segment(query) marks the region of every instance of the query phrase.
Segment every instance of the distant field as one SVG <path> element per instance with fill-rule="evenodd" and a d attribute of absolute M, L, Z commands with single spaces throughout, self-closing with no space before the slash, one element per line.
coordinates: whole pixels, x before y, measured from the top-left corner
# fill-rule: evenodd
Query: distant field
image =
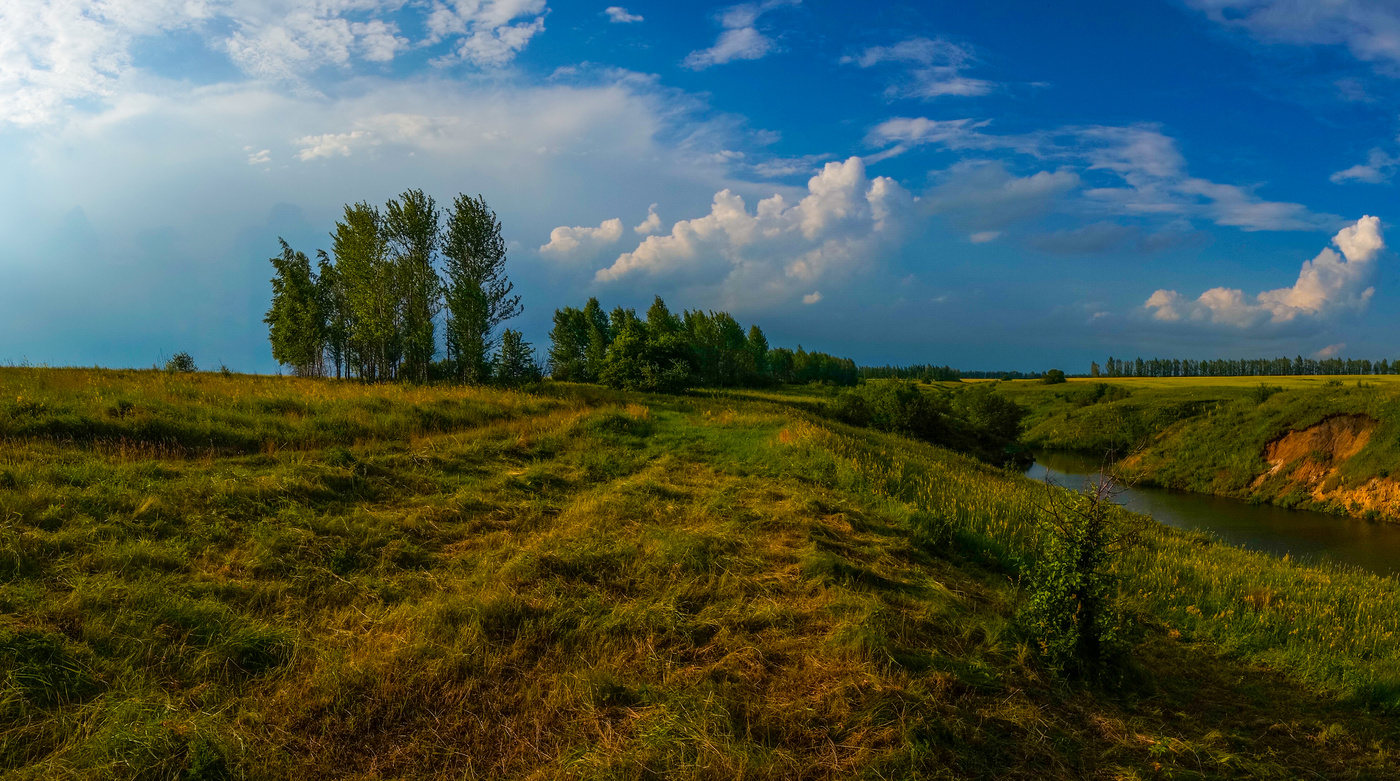
<path fill-rule="evenodd" d="M 1397 777 L 1400 697 L 1400 582 L 1353 572 L 1305 567 L 1155 527 L 1119 564 L 1136 657 L 1122 684 L 1103 691 L 1052 677 L 1017 621 L 1051 488 L 932 446 L 825 421 L 808 406 L 828 390 L 653 397 L 551 383 L 530 393 L 142 371 L 0 369 L 0 774 L 8 778 L 236 779 L 523 778 L 809 779 L 904 778 Z"/>

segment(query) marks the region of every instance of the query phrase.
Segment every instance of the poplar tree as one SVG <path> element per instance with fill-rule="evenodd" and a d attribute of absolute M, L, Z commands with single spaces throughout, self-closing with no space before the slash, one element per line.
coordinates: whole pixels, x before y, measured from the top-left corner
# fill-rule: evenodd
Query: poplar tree
<path fill-rule="evenodd" d="M 299 376 L 316 376 L 322 372 L 322 356 L 326 329 L 315 277 L 306 254 L 294 250 L 279 237 L 282 253 L 270 259 L 276 274 L 271 281 L 273 290 L 271 306 L 263 319 L 268 325 L 273 357 L 281 364 L 290 365 Z"/>
<path fill-rule="evenodd" d="M 502 323 L 518 315 L 522 310 L 519 295 L 512 295 L 513 285 L 505 275 L 506 249 L 499 222 L 480 194 L 475 199 L 459 194 L 450 210 L 442 250 L 446 280 L 445 301 L 448 316 L 445 331 L 448 354 L 454 363 L 458 379 L 467 382 L 484 382 L 489 375 L 491 350 L 496 344 L 495 329 Z"/>
<path fill-rule="evenodd" d="M 587 353 L 590 335 L 589 323 L 581 310 L 571 307 L 565 307 L 555 311 L 553 320 L 554 325 L 550 333 L 551 344 L 548 356 L 552 379 L 567 381 L 587 381 Z"/>
<path fill-rule="evenodd" d="M 418 188 L 402 193 L 399 200 L 392 199 L 386 204 L 383 222 L 383 232 L 393 270 L 395 291 L 397 295 L 397 318 L 403 346 L 403 378 L 426 383 L 436 349 L 435 318 L 440 310 L 442 284 L 435 268 L 440 239 L 439 230 L 440 215 L 433 198 Z"/>
<path fill-rule="evenodd" d="M 612 325 L 597 299 L 593 297 L 588 300 L 582 312 L 588 331 L 588 344 L 586 350 L 585 368 L 587 381 L 597 382 L 601 376 L 606 358 L 606 352 L 612 340 Z"/>
<path fill-rule="evenodd" d="M 394 378 L 399 354 L 399 338 L 394 268 L 388 259 L 382 228 L 382 218 L 376 208 L 363 202 L 345 206 L 344 222 L 337 222 L 332 237 L 332 251 L 344 291 L 347 326 L 347 347 L 361 380 L 381 381 Z"/>
<path fill-rule="evenodd" d="M 339 270 L 323 250 L 318 250 L 318 272 L 316 284 L 318 298 L 322 311 L 322 319 L 325 324 L 325 351 L 330 363 L 334 366 L 336 379 L 342 379 L 342 369 L 348 377 L 349 354 L 348 350 L 349 324 L 344 284 Z"/>

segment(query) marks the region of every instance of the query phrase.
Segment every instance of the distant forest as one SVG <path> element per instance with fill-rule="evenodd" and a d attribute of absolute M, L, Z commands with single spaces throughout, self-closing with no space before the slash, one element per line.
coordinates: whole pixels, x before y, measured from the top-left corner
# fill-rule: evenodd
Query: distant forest
<path fill-rule="evenodd" d="M 1221 359 L 1207 360 L 1140 358 L 1133 360 L 1109 358 L 1102 369 L 1097 362 L 1091 363 L 1089 377 L 1208 377 L 1396 374 L 1400 372 L 1400 361 L 1392 362 L 1384 359 L 1377 361 L 1335 358 L 1321 359 L 1308 359 L 1298 356 L 1292 359 L 1285 357 L 1269 359 Z"/>
<path fill-rule="evenodd" d="M 999 371 L 982 371 L 960 370 L 947 366 L 938 366 L 930 364 L 917 364 L 905 366 L 860 366 L 859 371 L 860 379 L 892 379 L 943 382 L 956 382 L 965 379 L 1039 379 L 1043 377 L 1043 372 Z"/>

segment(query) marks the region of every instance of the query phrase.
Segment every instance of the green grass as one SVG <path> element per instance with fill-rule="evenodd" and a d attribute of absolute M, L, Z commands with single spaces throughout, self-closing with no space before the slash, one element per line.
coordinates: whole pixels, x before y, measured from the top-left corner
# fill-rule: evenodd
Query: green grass
<path fill-rule="evenodd" d="M 452 388 L 369 387 L 326 381 L 131 372 L 0 369 L 0 773 L 9 778 L 701 778 L 1394 777 L 1400 685 L 1400 597 L 1396 580 L 1296 565 L 1157 528 L 1122 564 L 1125 600 L 1137 619 L 1135 662 L 1121 687 L 1089 690 L 1048 676 L 1014 620 L 1048 488 L 934 447 L 826 422 L 784 396 L 645 396 L 550 384 L 532 394 Z"/>
<path fill-rule="evenodd" d="M 1340 513 L 1400 518 L 1400 508 L 1382 491 L 1359 497 L 1355 492 L 1374 480 L 1387 478 L 1400 460 L 1400 387 L 1395 376 L 1366 377 L 1215 378 L 1136 378 L 1099 381 L 1075 380 L 1059 386 L 1000 383 L 999 390 L 1030 409 L 1024 441 L 1034 448 L 1134 454 L 1127 464 L 1129 475 L 1145 484 Z M 1271 467 L 1264 459 L 1267 445 L 1292 431 L 1300 431 L 1338 414 L 1364 415 L 1376 422 L 1366 446 L 1352 458 L 1332 464 L 1337 472 L 1324 484 L 1325 495 L 1319 497 L 1282 475 L 1276 479 L 1260 480 Z"/>

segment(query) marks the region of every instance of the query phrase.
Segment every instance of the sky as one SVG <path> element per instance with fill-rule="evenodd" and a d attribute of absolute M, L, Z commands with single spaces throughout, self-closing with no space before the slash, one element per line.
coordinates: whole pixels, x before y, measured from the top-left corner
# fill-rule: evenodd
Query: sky
<path fill-rule="evenodd" d="M 263 319 L 279 236 L 306 253 L 330 248 L 329 234 L 347 202 L 380 202 L 419 187 L 445 205 L 459 193 L 483 195 L 499 216 L 509 248 L 507 267 L 526 308 L 514 325 L 544 349 L 554 309 L 587 301 L 645 309 L 658 293 L 675 309 L 723 309 L 764 328 L 771 343 L 850 356 L 862 364 L 932 363 L 969 369 L 1084 370 L 1108 357 L 1400 356 L 1400 319 L 1390 224 L 1400 216 L 1400 5 L 1390 0 L 988 0 L 980 3 L 776 0 L 740 4 L 631 0 L 624 6 L 557 0 L 6 0 L 0 3 L 0 364 L 149 366 L 184 350 L 203 368 L 274 372 Z"/>

